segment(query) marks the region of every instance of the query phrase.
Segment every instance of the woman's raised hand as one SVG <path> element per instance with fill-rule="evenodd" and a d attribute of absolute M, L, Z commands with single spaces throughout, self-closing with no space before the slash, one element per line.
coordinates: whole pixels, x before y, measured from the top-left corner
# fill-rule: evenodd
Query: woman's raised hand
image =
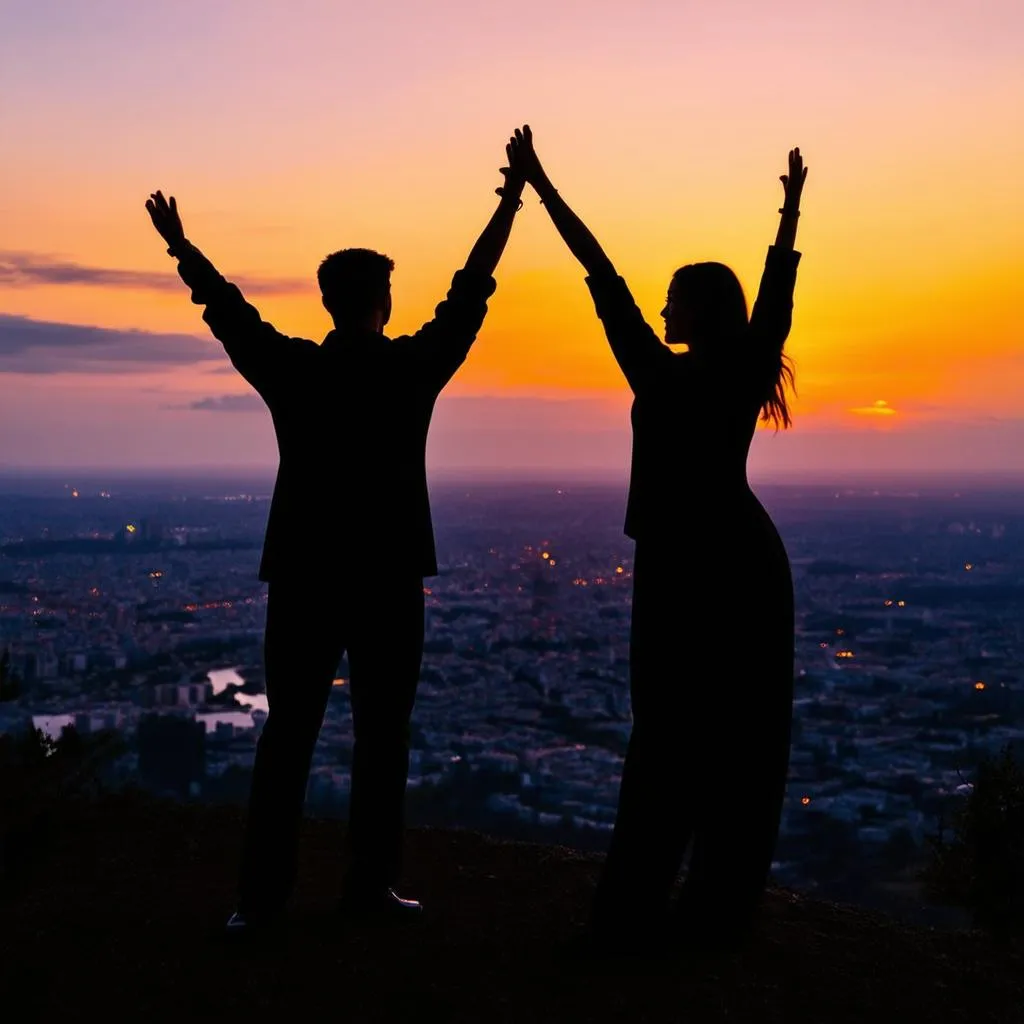
<path fill-rule="evenodd" d="M 808 174 L 798 147 L 789 152 L 788 161 L 789 173 L 781 175 L 780 179 L 784 187 L 784 199 L 783 212 L 793 213 L 798 212 L 802 190 L 807 175 Z"/>

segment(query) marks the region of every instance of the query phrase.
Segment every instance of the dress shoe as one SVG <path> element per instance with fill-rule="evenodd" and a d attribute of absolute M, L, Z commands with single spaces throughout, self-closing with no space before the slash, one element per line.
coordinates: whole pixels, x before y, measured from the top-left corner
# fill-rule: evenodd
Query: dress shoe
<path fill-rule="evenodd" d="M 372 920 L 402 922 L 419 920 L 424 909 L 420 902 L 400 897 L 392 888 L 383 890 L 371 891 L 352 889 L 342 897 L 338 904 L 338 914 L 343 918 L 353 920 Z"/>
<path fill-rule="evenodd" d="M 251 941 L 277 940 L 284 936 L 285 916 L 283 912 L 267 913 L 255 913 L 234 911 L 223 928 L 223 936 L 230 941 L 246 942 Z"/>

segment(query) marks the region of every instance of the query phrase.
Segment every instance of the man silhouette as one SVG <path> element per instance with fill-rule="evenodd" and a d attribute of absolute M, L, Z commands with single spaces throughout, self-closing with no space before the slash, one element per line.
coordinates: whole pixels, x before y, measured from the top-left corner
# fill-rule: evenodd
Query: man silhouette
<path fill-rule="evenodd" d="M 222 342 L 232 363 L 263 398 L 272 415 L 279 451 L 279 464 L 258 578 L 269 583 L 264 652 L 269 713 L 257 745 L 241 863 L 237 909 L 226 925 L 229 935 L 251 934 L 281 923 L 294 880 L 299 829 L 312 756 L 341 655 L 348 652 L 354 737 L 349 812 L 349 862 L 340 907 L 345 914 L 413 918 L 422 908 L 417 901 L 401 899 L 394 891 L 401 867 L 404 798 L 409 762 L 409 728 L 422 654 L 424 623 L 423 577 L 438 572 L 425 473 L 425 444 L 436 397 L 464 360 L 481 326 L 495 283 L 492 276 L 509 236 L 523 186 L 512 170 L 505 168 L 499 204 L 431 320 L 413 335 L 390 340 L 382 333 L 391 315 L 390 258 L 368 249 L 345 249 L 325 257 L 317 272 L 323 303 L 335 324 L 322 343 L 285 336 L 272 327 L 185 237 L 175 200 L 155 191 L 145 205 L 213 334 Z"/>

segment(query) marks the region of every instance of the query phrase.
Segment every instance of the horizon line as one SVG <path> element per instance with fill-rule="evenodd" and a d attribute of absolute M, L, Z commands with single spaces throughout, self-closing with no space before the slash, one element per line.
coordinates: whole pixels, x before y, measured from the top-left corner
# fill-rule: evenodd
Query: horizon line
<path fill-rule="evenodd" d="M 779 484 L 861 485 L 868 486 L 899 484 L 903 487 L 943 484 L 994 484 L 1024 486 L 1024 472 L 1017 470 L 921 470 L 887 468 L 876 471 L 854 470 L 789 470 L 748 474 L 752 486 Z M 94 466 L 26 467 L 0 464 L 0 480 L 68 481 L 88 479 L 133 480 L 187 479 L 200 480 L 274 480 L 278 467 L 266 465 L 241 466 L 144 466 L 98 467 Z M 428 470 L 428 483 L 550 483 L 626 485 L 629 478 L 628 466 L 620 470 L 568 468 L 563 469 L 511 467 L 503 470 L 488 466 Z"/>

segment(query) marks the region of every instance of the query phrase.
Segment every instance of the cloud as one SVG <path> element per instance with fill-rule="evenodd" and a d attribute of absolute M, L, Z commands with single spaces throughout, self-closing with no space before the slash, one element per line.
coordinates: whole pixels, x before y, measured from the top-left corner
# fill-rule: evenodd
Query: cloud
<path fill-rule="evenodd" d="M 186 289 L 169 260 L 168 271 L 153 271 L 95 267 L 58 259 L 48 254 L 0 250 L 0 286 L 25 287 L 44 285 L 100 287 L 169 292 L 181 292 Z M 309 292 L 312 288 L 311 280 L 287 277 L 275 278 L 232 276 L 231 280 L 246 294 L 292 294 Z"/>
<path fill-rule="evenodd" d="M 225 358 L 219 345 L 188 334 L 166 334 L 137 330 L 119 330 L 38 320 L 28 317 L 0 313 L 0 373 L 52 374 L 57 373 L 125 373 L 165 366 L 178 366 Z"/>
<path fill-rule="evenodd" d="M 225 412 L 252 412 L 263 411 L 267 408 L 260 396 L 254 393 L 246 393 L 242 394 L 230 394 L 218 396 L 212 396 L 197 400 L 186 405 L 177 407 L 191 410 Z"/>

